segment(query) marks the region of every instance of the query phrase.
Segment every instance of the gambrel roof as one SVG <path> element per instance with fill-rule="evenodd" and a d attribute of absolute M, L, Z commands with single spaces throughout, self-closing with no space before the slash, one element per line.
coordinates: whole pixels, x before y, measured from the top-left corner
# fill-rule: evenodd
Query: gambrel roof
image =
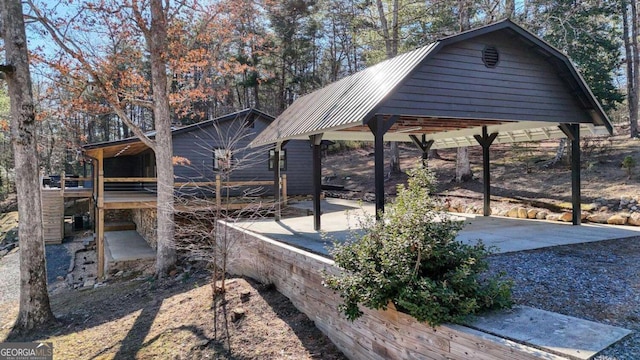
<path fill-rule="evenodd" d="M 433 148 L 457 147 L 477 144 L 473 136 L 481 134 L 483 126 L 491 133 L 498 132 L 496 143 L 539 140 L 566 136 L 558 124 L 579 123 L 583 132 L 595 134 L 612 133 L 612 125 L 602 108 L 568 57 L 538 37 L 509 20 L 500 22 L 441 39 L 433 43 L 382 62 L 299 98 L 280 115 L 252 143 L 252 147 L 294 139 L 308 139 L 310 135 L 323 134 L 323 140 L 372 140 L 373 137 L 366 124 L 375 117 L 394 118 L 394 124 L 385 135 L 385 140 L 398 141 L 411 141 L 410 136 L 424 135 L 426 140 L 434 140 Z M 487 64 L 483 58 L 487 48 L 495 50 L 496 64 Z"/>

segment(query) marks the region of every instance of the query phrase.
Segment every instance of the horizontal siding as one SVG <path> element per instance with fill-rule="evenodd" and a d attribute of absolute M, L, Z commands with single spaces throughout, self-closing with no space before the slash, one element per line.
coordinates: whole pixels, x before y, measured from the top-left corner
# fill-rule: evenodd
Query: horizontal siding
<path fill-rule="evenodd" d="M 237 135 L 239 126 L 230 121 L 223 123 L 217 131 L 212 125 L 205 128 L 196 128 L 191 131 L 175 135 L 173 141 L 174 155 L 186 158 L 190 161 L 190 166 L 175 165 L 174 170 L 177 182 L 196 181 L 214 181 L 217 173 L 213 168 L 212 149 L 229 147 L 233 149 L 233 157 L 236 167 L 229 176 L 229 181 L 264 181 L 273 180 L 273 172 L 268 170 L 268 147 L 250 148 L 248 146 L 255 136 L 266 128 L 268 124 L 264 119 L 258 118 L 254 124 L 254 128 L 246 129 L 242 136 Z M 292 195 L 309 194 L 311 190 L 311 181 L 308 169 L 305 165 L 309 164 L 311 159 L 311 152 L 308 146 L 308 141 L 292 141 L 286 146 L 288 160 L 287 171 L 282 172 L 288 176 L 288 193 Z M 243 188 L 237 189 L 231 193 L 237 195 L 250 190 L 253 195 L 273 195 L 273 189 L 269 186 L 262 186 L 254 189 Z M 229 140 L 235 137 L 237 141 Z"/>
<path fill-rule="evenodd" d="M 313 179 L 312 174 L 312 152 L 309 141 L 303 140 L 291 140 L 284 148 L 287 152 L 287 170 L 282 173 L 287 174 L 287 190 L 289 195 L 308 195 L 312 193 L 312 183 Z"/>
<path fill-rule="evenodd" d="M 557 74 L 557 70 L 550 64 L 539 53 L 501 33 L 496 33 L 448 46 L 442 49 L 414 72 L 405 84 L 390 98 L 381 107 L 378 112 L 420 116 L 432 116 L 508 120 L 522 120 L 560 122 L 592 122 L 588 113 L 582 109 L 572 92 Z M 486 68 L 482 62 L 481 53 L 486 45 L 496 46 L 500 54 L 500 62 L 496 68 Z"/>

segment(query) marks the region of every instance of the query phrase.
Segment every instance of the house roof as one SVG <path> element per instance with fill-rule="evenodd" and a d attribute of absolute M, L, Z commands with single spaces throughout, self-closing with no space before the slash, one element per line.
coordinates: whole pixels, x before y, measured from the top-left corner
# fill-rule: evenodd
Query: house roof
<path fill-rule="evenodd" d="M 130 137 L 125 139 L 110 141 L 100 142 L 83 145 L 83 149 L 88 156 L 93 156 L 97 149 L 102 149 L 105 158 L 120 156 L 135 155 L 149 149 L 138 137 Z M 172 136 L 206 127 L 216 123 L 235 120 L 240 118 L 244 118 L 248 120 L 257 116 L 261 117 L 270 122 L 274 120 L 274 117 L 262 111 L 252 108 L 248 108 L 243 110 L 212 119 L 185 126 L 172 129 Z M 155 130 L 146 133 L 147 137 L 154 138 L 156 134 Z"/>
<path fill-rule="evenodd" d="M 612 125 L 606 114 L 568 57 L 538 37 L 509 20 L 504 20 L 493 24 L 444 38 L 426 46 L 400 55 L 337 81 L 298 99 L 253 140 L 252 147 L 294 139 L 307 139 L 312 135 L 323 133 L 323 139 L 338 140 L 372 140 L 373 136 L 364 126 L 377 114 L 382 106 L 423 63 L 436 54 L 445 46 L 495 32 L 506 31 L 511 36 L 525 42 L 531 49 L 543 55 L 549 63 L 553 65 L 591 119 L 593 123 L 583 123 L 580 127 L 592 133 L 612 133 Z M 430 128 L 423 132 L 428 140 L 434 140 L 434 148 L 457 147 L 477 144 L 472 135 L 478 135 L 484 125 L 490 132 L 499 132 L 496 142 L 531 141 L 565 136 L 556 123 L 550 122 L 514 120 L 490 121 L 495 119 L 455 118 L 434 118 L 427 122 L 419 117 L 414 116 L 407 121 L 415 124 L 418 120 L 421 129 Z M 410 141 L 410 127 L 402 128 L 398 125 L 385 135 L 385 140 L 400 141 Z M 404 114 L 381 114 L 387 117 L 397 115 L 401 120 Z M 362 131 L 346 131 L 358 127 Z"/>

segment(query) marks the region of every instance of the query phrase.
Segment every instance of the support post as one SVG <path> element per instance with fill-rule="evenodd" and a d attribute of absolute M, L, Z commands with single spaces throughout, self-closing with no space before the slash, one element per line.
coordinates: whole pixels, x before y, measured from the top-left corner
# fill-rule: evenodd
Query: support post
<path fill-rule="evenodd" d="M 571 162 L 572 180 L 572 221 L 573 225 L 580 225 L 581 221 L 581 170 L 580 131 L 579 124 L 572 124 L 570 128 L 573 134 L 573 139 L 571 140 L 572 150 Z"/>
<path fill-rule="evenodd" d="M 218 174 L 215 179 L 216 193 L 216 205 L 218 210 L 221 210 L 221 205 L 222 195 L 221 188 L 222 190 L 221 176 Z"/>
<path fill-rule="evenodd" d="M 384 203 L 385 199 L 384 188 L 384 135 L 399 117 L 395 115 L 386 120 L 385 120 L 383 115 L 377 115 L 367 123 L 374 136 L 374 151 L 375 157 L 374 170 L 374 174 L 376 210 L 376 219 L 379 220 L 384 210 Z"/>
<path fill-rule="evenodd" d="M 579 124 L 560 124 L 559 127 L 571 142 L 571 164 L 572 198 L 572 225 L 580 225 L 581 221 L 581 164 L 580 137 L 580 131 Z"/>
<path fill-rule="evenodd" d="M 282 190 L 282 203 L 285 205 L 287 205 L 288 201 L 287 190 L 287 176 L 288 175 L 284 174 L 281 176 Z"/>
<path fill-rule="evenodd" d="M 424 133 L 419 140 L 416 135 L 410 135 L 411 140 L 412 140 L 417 147 L 422 151 L 422 164 L 424 168 L 428 168 L 428 154 L 431 148 L 434 143 L 434 140 L 426 140 L 426 136 Z"/>
<path fill-rule="evenodd" d="M 273 176 L 274 182 L 274 202 L 276 207 L 274 216 L 276 221 L 280 221 L 281 217 L 281 206 L 280 202 L 281 198 L 280 193 L 281 189 L 280 178 L 280 157 L 281 143 L 276 143 L 274 150 L 273 168 L 274 178 Z"/>
<path fill-rule="evenodd" d="M 490 155 L 489 150 L 490 146 L 497 137 L 498 133 L 493 133 L 489 136 L 486 126 L 482 126 L 482 136 L 474 135 L 477 142 L 482 146 L 483 158 L 483 191 L 484 195 L 483 214 L 485 216 L 491 215 L 490 198 Z"/>
<path fill-rule="evenodd" d="M 97 239 L 96 243 L 97 247 L 97 274 L 99 279 L 104 278 L 104 272 L 105 262 L 104 253 L 105 255 L 104 246 L 104 171 L 103 150 L 99 149 L 97 156 L 97 175 L 98 180 L 97 189 L 97 204 L 98 218 L 96 223 L 97 231 Z"/>
<path fill-rule="evenodd" d="M 320 202 L 321 190 L 321 143 L 323 134 L 310 135 L 310 140 L 312 148 L 312 159 L 313 195 L 314 223 L 314 230 L 319 231 L 321 227 L 321 206 Z"/>

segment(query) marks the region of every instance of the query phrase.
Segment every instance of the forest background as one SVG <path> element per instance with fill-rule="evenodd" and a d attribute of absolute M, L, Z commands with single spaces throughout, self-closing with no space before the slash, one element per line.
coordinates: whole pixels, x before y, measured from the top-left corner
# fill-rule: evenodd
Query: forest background
<path fill-rule="evenodd" d="M 220 0 L 173 7 L 167 22 L 167 72 L 171 122 L 173 126 L 187 125 L 249 107 L 254 107 L 276 116 L 297 98 L 394 55 L 425 45 L 445 36 L 505 18 L 510 18 L 569 55 L 614 122 L 628 122 L 631 136 L 637 138 L 638 96 L 638 16 L 635 0 L 446 0 Z M 135 134 L 113 107 L 97 85 L 115 89 L 116 99 L 131 121 L 144 132 L 155 130 L 152 100 L 150 51 L 141 34 L 127 29 L 123 20 L 108 14 L 118 2 L 62 0 L 57 3 L 33 0 L 26 2 L 27 27 L 31 57 L 38 128 L 38 152 L 42 172 L 46 174 L 82 174 L 84 170 L 80 149 L 83 144 L 127 138 Z M 13 160 L 8 129 L 8 101 L 6 89 L 1 85 L 0 97 L 0 196 L 13 192 Z M 87 68 L 50 40 L 50 31 L 38 20 L 46 17 L 68 45 L 91 50 L 84 54 L 95 74 L 88 73 Z M 96 85 L 96 73 L 103 83 Z"/>

